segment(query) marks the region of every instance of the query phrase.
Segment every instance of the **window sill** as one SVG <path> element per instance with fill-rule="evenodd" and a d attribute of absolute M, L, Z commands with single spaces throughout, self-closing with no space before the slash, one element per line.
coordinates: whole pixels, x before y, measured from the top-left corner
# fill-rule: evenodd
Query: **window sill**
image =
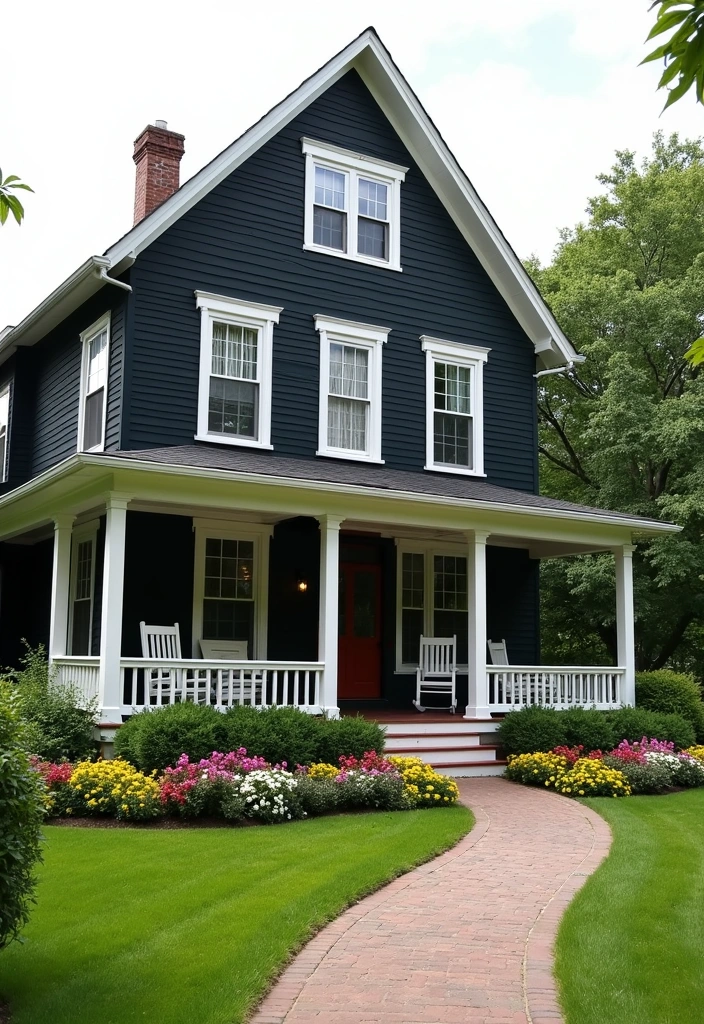
<path fill-rule="evenodd" d="M 387 270 L 402 272 L 402 266 L 383 261 L 360 255 L 356 255 L 325 247 L 307 243 L 302 246 L 305 251 L 315 252 L 330 256 L 344 259 L 352 262 L 361 263 Z"/>
<path fill-rule="evenodd" d="M 196 434 L 193 440 L 215 444 L 224 444 L 237 446 L 252 447 L 259 449 L 273 450 L 273 444 L 266 444 L 252 439 L 238 438 L 226 435 L 212 434 L 208 434 L 204 435 Z"/>
<path fill-rule="evenodd" d="M 316 456 L 336 459 L 358 461 L 382 465 L 385 464 L 385 460 L 360 453 L 341 451 L 325 451 L 317 450 Z"/>
<path fill-rule="evenodd" d="M 426 465 L 424 467 L 425 471 L 444 473 L 450 473 L 459 475 L 476 477 L 481 478 L 486 478 L 487 474 L 483 472 L 455 467 L 446 466 Z"/>

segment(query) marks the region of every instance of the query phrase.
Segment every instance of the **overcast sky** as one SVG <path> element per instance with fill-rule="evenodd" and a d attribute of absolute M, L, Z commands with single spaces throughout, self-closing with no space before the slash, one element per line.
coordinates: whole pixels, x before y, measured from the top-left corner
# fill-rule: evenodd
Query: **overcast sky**
<path fill-rule="evenodd" d="M 306 0 L 261 0 L 257 3 L 215 0 L 124 0 L 118 6 L 78 0 L 26 0 L 14 9 L 12 32 L 5 32 L 2 57 L 3 109 L 0 130 L 0 166 L 4 174 L 17 173 L 36 190 L 26 196 L 26 219 L 21 228 L 9 222 L 0 231 L 0 326 L 15 324 L 91 254 L 100 254 L 131 226 L 134 183 L 132 143 L 145 125 L 159 118 L 187 137 L 180 179 L 184 181 L 368 25 L 373 24 L 518 254 L 549 259 L 560 228 L 582 218 L 586 197 L 599 190 L 594 175 L 609 168 L 615 148 L 648 152 L 652 133 L 659 128 L 695 137 L 704 134 L 704 109 L 688 98 L 660 117 L 664 94 L 655 92 L 657 67 L 637 68 L 652 19 L 649 0 L 380 0 L 349 5 Z"/>

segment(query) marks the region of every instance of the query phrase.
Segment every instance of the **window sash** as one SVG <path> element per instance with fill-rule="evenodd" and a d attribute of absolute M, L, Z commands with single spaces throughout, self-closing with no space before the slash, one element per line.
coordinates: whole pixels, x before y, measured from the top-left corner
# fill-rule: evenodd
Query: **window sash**
<path fill-rule="evenodd" d="M 229 323 L 217 319 L 212 321 L 211 362 L 211 375 L 233 379 L 252 381 L 259 381 L 259 354 L 260 330 Z"/>
<path fill-rule="evenodd" d="M 418 665 L 420 635 L 440 637 L 457 636 L 457 665 L 466 665 L 468 658 L 468 565 L 466 556 L 430 548 L 421 551 L 399 550 L 399 572 L 397 578 L 397 597 L 399 628 L 397 643 L 397 665 L 402 670 Z"/>
<path fill-rule="evenodd" d="M 6 482 L 6 471 L 7 443 L 9 427 L 9 389 L 7 386 L 0 395 L 0 483 Z"/>
<path fill-rule="evenodd" d="M 107 379 L 107 327 L 103 327 L 100 331 L 86 339 L 86 357 L 85 396 L 87 397 L 105 387 Z"/>
<path fill-rule="evenodd" d="M 96 536 L 94 531 L 90 536 L 75 534 L 72 539 L 71 602 L 70 653 L 77 656 L 89 656 L 92 652 L 92 634 L 95 587 Z"/>
<path fill-rule="evenodd" d="M 247 641 L 250 658 L 253 652 L 256 594 L 255 542 L 251 540 L 212 536 L 206 536 L 204 546 L 202 618 L 202 638 L 213 640 Z"/>

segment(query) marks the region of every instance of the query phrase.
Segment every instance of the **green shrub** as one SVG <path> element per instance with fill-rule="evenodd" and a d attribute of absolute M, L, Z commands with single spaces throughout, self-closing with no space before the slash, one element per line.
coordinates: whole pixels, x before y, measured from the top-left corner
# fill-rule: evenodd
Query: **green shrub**
<path fill-rule="evenodd" d="M 637 707 L 626 707 L 608 713 L 614 728 L 615 744 L 625 739 L 631 742 L 637 742 L 644 736 L 674 743 L 678 749 L 685 749 L 693 744 L 695 732 L 693 725 L 679 714 L 662 714 Z"/>
<path fill-rule="evenodd" d="M 566 743 L 568 747 L 582 746 L 586 753 L 595 750 L 607 751 L 613 748 L 618 739 L 615 737 L 613 724 L 607 713 L 593 708 L 589 709 L 577 707 L 560 712 L 561 722 L 565 731 Z"/>
<path fill-rule="evenodd" d="M 697 740 L 704 741 L 704 705 L 700 688 L 692 676 L 662 669 L 655 671 L 638 673 L 636 677 L 636 706 L 651 711 L 669 714 L 678 714 L 690 721 L 695 730 Z"/>
<path fill-rule="evenodd" d="M 122 757 L 144 772 L 158 771 L 175 764 L 181 754 L 186 753 L 192 761 L 208 757 L 215 750 L 224 750 L 226 745 L 224 725 L 225 716 L 212 707 L 185 702 L 143 711 L 134 715 L 118 730 L 115 740 L 115 755 Z"/>
<path fill-rule="evenodd" d="M 319 720 L 320 727 L 318 745 L 315 762 L 338 764 L 340 755 L 351 755 L 360 758 L 367 752 L 372 750 L 380 754 L 383 753 L 385 740 L 384 730 L 378 723 L 364 719 L 361 715 L 343 717 L 336 720 Z"/>
<path fill-rule="evenodd" d="M 98 747 L 93 735 L 96 719 L 97 701 L 93 701 L 87 706 L 82 706 L 82 694 L 74 687 L 69 685 L 58 687 L 54 682 L 50 673 L 45 649 L 40 645 L 37 649 L 27 648 L 27 653 L 22 660 L 23 669 L 12 674 L 11 681 L 16 690 L 20 715 L 25 724 L 25 743 L 30 752 L 50 761 L 77 760 L 95 756 Z"/>
<path fill-rule="evenodd" d="M 499 726 L 498 733 L 499 740 L 508 754 L 518 754 L 550 751 L 557 746 L 565 744 L 566 737 L 563 719 L 564 712 L 559 712 L 552 709 L 534 705 L 508 713 Z"/>
<path fill-rule="evenodd" d="M 291 770 L 298 764 L 309 764 L 317 760 L 318 738 L 322 721 L 295 708 L 287 707 L 273 707 L 260 710 L 247 706 L 235 706 L 224 715 L 225 751 L 232 751 L 244 747 L 250 756 L 261 756 L 272 764 L 287 764 Z"/>
<path fill-rule="evenodd" d="M 43 817 L 44 795 L 40 775 L 31 769 L 24 746 L 17 695 L 7 683 L 0 683 L 0 950 L 16 937 L 28 919 L 36 884 L 34 869 L 41 856 L 41 822 Z"/>
<path fill-rule="evenodd" d="M 301 774 L 297 778 L 297 786 L 296 795 L 302 811 L 309 816 L 315 816 L 330 813 L 338 807 L 342 790 L 340 785 L 332 779 L 316 778 Z"/>

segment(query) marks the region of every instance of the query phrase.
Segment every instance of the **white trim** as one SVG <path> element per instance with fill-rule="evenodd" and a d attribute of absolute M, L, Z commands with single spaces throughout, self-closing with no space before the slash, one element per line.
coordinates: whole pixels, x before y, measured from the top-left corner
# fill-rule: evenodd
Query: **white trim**
<path fill-rule="evenodd" d="M 283 307 L 262 304 L 196 290 L 196 306 L 201 312 L 201 327 L 197 427 L 196 440 L 251 447 L 271 449 L 271 414 L 273 343 L 273 326 L 278 323 Z M 213 323 L 217 321 L 256 330 L 258 335 L 257 354 L 257 375 L 252 382 L 258 385 L 258 413 L 255 439 L 221 433 L 210 432 L 208 428 L 208 406 L 210 389 Z"/>
<path fill-rule="evenodd" d="M 401 272 L 400 257 L 401 209 L 400 186 L 408 169 L 373 157 L 346 150 L 330 144 L 307 138 L 302 138 L 302 149 L 305 159 L 305 190 L 304 249 Z M 341 251 L 314 243 L 315 170 L 316 166 L 322 166 L 344 174 L 346 185 L 345 191 L 346 205 L 341 212 L 346 214 L 346 227 L 345 248 Z M 386 259 L 379 259 L 358 253 L 358 194 L 360 177 L 380 182 L 388 188 L 387 218 L 388 234 L 388 251 Z"/>
<path fill-rule="evenodd" d="M 4 424 L 0 418 L 0 431 L 4 428 L 4 450 L 2 462 L 0 466 L 0 483 L 6 483 L 8 476 L 9 454 L 10 423 L 11 383 L 8 381 L 0 390 L 0 404 L 6 396 L 7 400 L 7 415 Z"/>
<path fill-rule="evenodd" d="M 110 365 L 111 335 L 111 312 L 108 311 L 84 331 L 80 333 L 81 353 L 81 368 L 78 425 L 77 451 L 89 453 L 104 451 L 107 416 Z M 103 405 L 102 435 L 100 443 L 89 449 L 83 449 L 83 438 L 85 422 L 85 406 L 88 396 L 86 392 L 88 377 L 90 342 L 105 330 L 107 334 L 105 360 L 105 375 Z"/>
<path fill-rule="evenodd" d="M 74 527 L 71 539 L 71 558 L 68 619 L 67 650 L 69 655 L 80 657 L 92 657 L 92 639 L 95 598 L 95 589 L 97 546 L 97 537 L 99 526 L 99 520 L 94 520 Z M 73 629 L 74 607 L 76 596 L 78 562 L 77 555 L 79 545 L 88 541 L 91 543 L 90 613 L 89 618 L 89 651 L 78 654 L 72 650 L 73 640 Z"/>
<path fill-rule="evenodd" d="M 130 499 L 121 494 L 110 493 L 106 501 L 105 546 L 103 564 L 103 579 L 101 603 L 101 624 L 99 674 L 99 706 L 103 721 L 121 722 L 122 694 L 120 662 L 121 654 L 125 564 L 127 508 Z"/>
<path fill-rule="evenodd" d="M 332 515 L 318 516 L 320 533 L 319 610 L 318 639 L 318 661 L 323 664 L 322 682 L 319 700 L 327 717 L 339 718 L 338 695 L 339 591 L 339 552 L 341 517 Z"/>
<path fill-rule="evenodd" d="M 58 514 L 54 518 L 51 597 L 49 643 L 49 657 L 50 663 L 55 656 L 61 656 L 66 654 L 68 638 L 68 610 L 71 552 L 71 540 L 74 518 L 72 514 Z"/>
<path fill-rule="evenodd" d="M 472 345 L 452 342 L 422 335 L 420 339 L 422 350 L 426 355 L 426 470 L 481 477 L 486 476 L 484 471 L 483 406 L 483 367 L 487 360 L 490 349 Z M 471 369 L 471 379 L 472 463 L 472 468 L 436 463 L 434 457 L 434 368 L 436 361 Z"/>
<path fill-rule="evenodd" d="M 317 455 L 369 462 L 381 463 L 382 429 L 382 347 L 392 329 L 316 314 L 314 320 L 320 339 L 319 416 L 319 434 Z M 367 447 L 365 452 L 334 448 L 328 444 L 329 353 L 331 343 L 346 344 L 368 350 L 368 398 Z"/>
<path fill-rule="evenodd" d="M 622 681 L 621 698 L 624 704 L 635 705 L 635 682 L 636 664 L 635 659 L 633 562 L 634 545 L 624 545 L 615 550 L 616 599 L 617 653 L 617 664 L 624 667 L 624 677 Z"/>
<path fill-rule="evenodd" d="M 195 658 L 200 657 L 199 642 L 202 636 L 205 566 L 205 543 L 207 538 L 252 541 L 254 554 L 254 593 L 253 660 L 265 660 L 267 652 L 269 552 L 273 526 L 258 523 L 236 523 L 231 520 L 217 520 L 193 518 L 195 536 L 193 600 L 192 621 L 192 653 Z"/>

